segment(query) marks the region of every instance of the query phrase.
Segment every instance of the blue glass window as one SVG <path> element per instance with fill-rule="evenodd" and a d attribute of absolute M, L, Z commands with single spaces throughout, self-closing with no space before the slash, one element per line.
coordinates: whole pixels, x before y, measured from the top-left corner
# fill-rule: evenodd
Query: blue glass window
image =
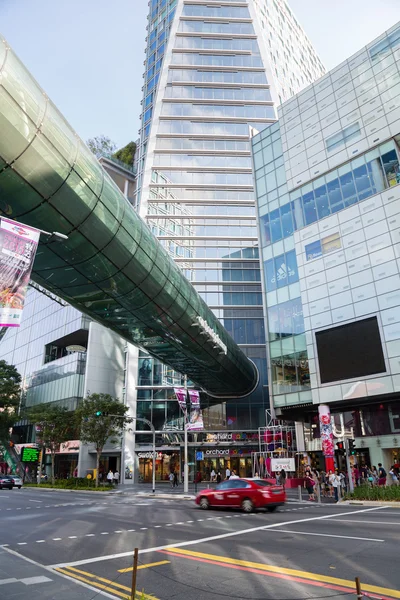
<path fill-rule="evenodd" d="M 360 201 L 372 195 L 373 194 L 371 181 L 368 173 L 366 165 L 362 165 L 353 171 L 356 188 L 358 196 Z"/>
<path fill-rule="evenodd" d="M 280 208 L 280 214 L 282 227 L 283 237 L 285 238 L 292 234 L 294 230 L 293 223 L 291 207 L 289 203 Z"/>
<path fill-rule="evenodd" d="M 265 278 L 267 291 L 273 291 L 277 289 L 275 273 L 275 270 L 274 259 L 271 259 L 264 262 Z"/>
<path fill-rule="evenodd" d="M 340 186 L 339 179 L 337 178 L 332 181 L 328 182 L 327 186 L 329 198 L 331 213 L 335 213 L 344 208 L 343 200 Z"/>
<path fill-rule="evenodd" d="M 282 239 L 282 229 L 280 217 L 280 212 L 278 208 L 270 213 L 270 224 L 271 242 L 274 243 Z"/>
<path fill-rule="evenodd" d="M 357 202 L 357 196 L 352 171 L 340 176 L 340 182 L 345 206 L 349 206 Z"/>
<path fill-rule="evenodd" d="M 320 186 L 314 190 L 315 202 L 317 211 L 318 219 L 322 219 L 330 214 L 328 195 L 326 185 L 322 185 L 324 186 Z"/>
<path fill-rule="evenodd" d="M 307 261 L 322 256 L 322 250 L 321 241 L 319 240 L 314 242 L 313 242 L 305 246 L 306 259 Z"/>
<path fill-rule="evenodd" d="M 261 219 L 261 231 L 262 247 L 264 247 L 270 245 L 271 241 L 271 236 L 269 220 L 269 215 L 264 215 Z"/>
<path fill-rule="evenodd" d="M 317 213 L 315 204 L 314 193 L 312 190 L 311 192 L 304 194 L 302 198 L 303 208 L 304 212 L 305 224 L 308 225 L 313 223 L 318 220 Z"/>

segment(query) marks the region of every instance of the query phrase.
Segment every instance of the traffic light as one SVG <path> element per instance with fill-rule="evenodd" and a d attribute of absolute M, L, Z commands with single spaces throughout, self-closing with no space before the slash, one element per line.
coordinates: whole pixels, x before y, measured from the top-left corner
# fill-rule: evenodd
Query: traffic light
<path fill-rule="evenodd" d="M 102 414 L 102 411 L 97 411 L 96 414 L 97 417 L 102 416 L 103 412 Z"/>
<path fill-rule="evenodd" d="M 355 440 L 351 439 L 348 440 L 349 454 L 351 455 L 355 455 L 356 453 Z"/>
<path fill-rule="evenodd" d="M 339 440 L 336 444 L 338 451 L 339 454 L 343 454 L 345 453 L 345 449 L 344 442 L 340 441 Z"/>

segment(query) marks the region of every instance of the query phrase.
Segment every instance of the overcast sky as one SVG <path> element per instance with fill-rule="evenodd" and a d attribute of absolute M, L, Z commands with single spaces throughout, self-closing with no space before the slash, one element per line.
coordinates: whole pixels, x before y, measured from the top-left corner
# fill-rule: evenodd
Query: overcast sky
<path fill-rule="evenodd" d="M 145 41 L 145 29 L 148 6 L 146 0 L 37 0 L 0 0 L 0 31 L 78 133 L 84 139 L 103 133 L 111 138 L 120 146 L 137 138 L 138 134 Z M 400 16 L 399 0 L 288 0 L 291 6 L 326 67 L 330 69 L 352 54 L 395 23 Z"/>

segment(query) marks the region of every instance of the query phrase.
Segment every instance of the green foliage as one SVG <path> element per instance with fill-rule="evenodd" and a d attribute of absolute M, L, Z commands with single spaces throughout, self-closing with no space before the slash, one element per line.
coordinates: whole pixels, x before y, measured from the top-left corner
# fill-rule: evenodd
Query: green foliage
<path fill-rule="evenodd" d="M 353 494 L 347 494 L 345 497 L 346 500 L 356 500 L 379 501 L 400 501 L 400 486 L 390 485 L 392 486 L 379 486 L 361 485 L 363 486 L 356 487 Z"/>
<path fill-rule="evenodd" d="M 136 149 L 136 144 L 132 141 L 122 148 L 113 153 L 113 157 L 117 158 L 119 160 L 129 166 L 133 166 Z"/>
<path fill-rule="evenodd" d="M 103 155 L 112 155 L 116 150 L 116 145 L 109 137 L 102 135 L 92 138 L 88 139 L 86 143 L 92 153 L 98 158 Z"/>
<path fill-rule="evenodd" d="M 80 439 L 83 443 L 94 443 L 97 455 L 97 463 L 96 468 L 97 472 L 96 481 L 96 486 L 98 486 L 99 463 L 100 456 L 105 445 L 108 439 L 112 443 L 118 443 L 126 426 L 133 421 L 126 415 L 128 408 L 117 399 L 108 394 L 92 394 L 84 399 L 75 413 L 77 425 L 81 428 Z"/>
<path fill-rule="evenodd" d="M 61 444 L 73 438 L 74 434 L 73 422 L 69 417 L 70 414 L 68 410 L 53 403 L 44 403 L 33 407 L 27 411 L 26 415 L 30 422 L 36 425 L 37 429 L 40 429 L 37 434 L 43 446 L 50 450 L 52 459 L 52 481 L 54 484 L 54 472 L 55 454 Z"/>
<path fill-rule="evenodd" d="M 110 491 L 110 486 L 108 485 L 101 488 L 96 488 L 94 480 L 90 480 L 85 478 L 71 478 L 67 479 L 56 479 L 54 484 L 47 482 L 42 483 L 39 485 L 35 483 L 29 484 L 25 482 L 24 487 L 47 487 L 45 488 L 60 489 L 74 490 L 76 489 L 81 490 L 104 491 Z"/>
<path fill-rule="evenodd" d="M 0 439 L 5 440 L 9 440 L 9 430 L 18 419 L 18 412 L 21 390 L 21 377 L 15 366 L 8 364 L 5 360 L 0 360 Z"/>

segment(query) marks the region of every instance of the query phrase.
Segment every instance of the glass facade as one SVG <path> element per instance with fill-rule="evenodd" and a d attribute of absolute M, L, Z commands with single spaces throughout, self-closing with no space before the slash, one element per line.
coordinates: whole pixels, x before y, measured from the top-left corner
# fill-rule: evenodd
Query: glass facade
<path fill-rule="evenodd" d="M 164 65 L 155 91 L 145 88 L 140 147 L 142 163 L 139 173 L 138 209 L 158 238 L 234 340 L 259 368 L 260 387 L 234 411 L 235 402 L 229 403 L 228 414 L 236 412 L 230 423 L 233 428 L 258 426 L 264 422 L 268 399 L 264 325 L 262 317 L 262 296 L 249 131 L 251 126 L 261 132 L 276 120 L 276 108 L 285 88 L 285 97 L 291 94 L 291 84 L 284 78 L 278 83 L 275 70 L 268 80 L 266 73 L 270 57 L 270 46 L 264 35 L 262 23 L 271 10 L 271 25 L 276 26 L 277 58 L 301 77 L 293 83 L 293 90 L 298 90 L 324 71 L 310 44 L 305 41 L 306 53 L 297 46 L 307 38 L 284 6 L 279 16 L 267 3 L 249 0 L 219 3 L 214 0 L 192 3 L 179 0 L 174 7 L 175 17 L 167 26 L 169 39 L 164 48 Z M 159 18 L 162 3 L 153 1 L 150 6 L 145 82 L 152 78 Z M 153 365 L 152 390 L 138 388 L 138 397 L 153 402 L 154 395 L 171 393 L 157 388 L 157 384 L 173 385 L 166 375 L 160 376 L 162 366 Z M 300 63 L 290 66 L 285 55 L 292 43 Z M 227 428 L 227 419 L 222 417 L 213 426 Z M 278 42 L 278 25 L 283 37 Z M 206 408 L 208 400 L 204 397 L 201 404 Z"/>
<path fill-rule="evenodd" d="M 400 282 L 400 120 L 400 27 L 395 27 L 279 108 L 279 121 L 252 138 L 252 145 L 263 267 L 263 290 L 269 363 L 270 387 L 275 408 L 280 415 L 301 414 L 296 408 L 327 403 L 341 402 L 339 410 L 343 410 L 343 403 L 400 392 L 399 332 Z M 339 329 L 351 324 L 361 324 L 364 319 L 376 319 L 377 328 L 375 356 L 384 356 L 379 367 L 367 366 L 367 355 L 356 376 L 335 374 L 334 382 L 321 374 L 322 357 L 316 340 L 324 331 L 325 341 L 324 369 L 329 373 L 330 363 L 340 365 L 339 355 L 334 357 L 333 340 L 339 338 Z M 354 337 L 339 349 L 348 374 L 357 359 L 346 354 L 347 348 L 356 343 Z"/>

